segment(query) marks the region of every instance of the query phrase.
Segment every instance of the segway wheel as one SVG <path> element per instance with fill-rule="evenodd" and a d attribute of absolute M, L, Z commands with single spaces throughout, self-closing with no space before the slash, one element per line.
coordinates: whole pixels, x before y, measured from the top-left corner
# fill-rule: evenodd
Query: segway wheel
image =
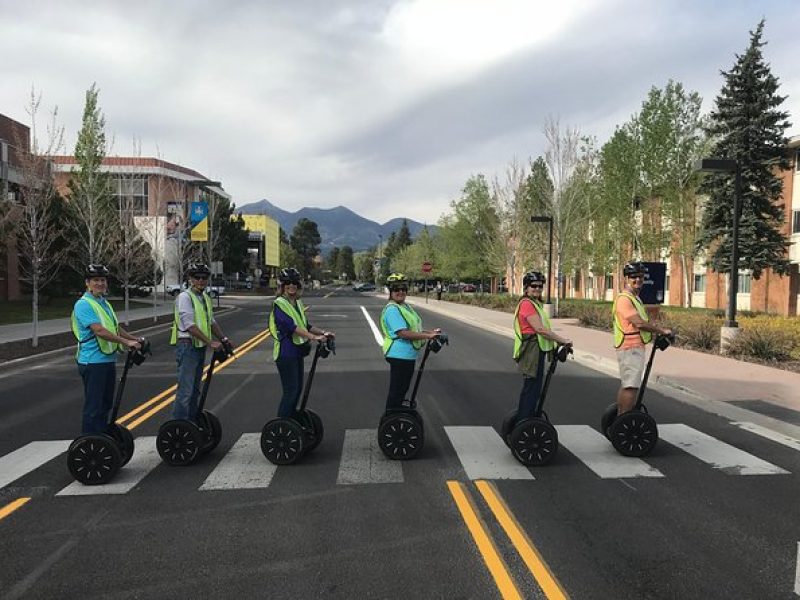
<path fill-rule="evenodd" d="M 617 416 L 618 409 L 616 403 L 615 403 L 608 406 L 604 412 L 601 418 L 601 431 L 610 441 L 609 429 L 615 420 Z"/>
<path fill-rule="evenodd" d="M 222 429 L 221 422 L 215 414 L 207 410 L 204 410 L 199 413 L 197 418 L 201 432 L 201 444 L 200 453 L 205 454 L 214 450 L 220 442 L 222 437 Z"/>
<path fill-rule="evenodd" d="M 163 461 L 171 466 L 185 466 L 193 463 L 200 454 L 203 437 L 198 427 L 192 422 L 185 420 L 170 420 L 161 425 L 156 440 L 157 450 Z"/>
<path fill-rule="evenodd" d="M 68 468 L 74 479 L 85 485 L 98 485 L 107 483 L 115 476 L 122 464 L 122 453 L 118 442 L 109 435 L 99 434 L 82 436 L 73 441 L 68 450 L 67 455 Z"/>
<path fill-rule="evenodd" d="M 424 432 L 423 425 L 411 413 L 401 414 L 388 415 L 378 429 L 378 439 L 379 447 L 388 458 L 394 460 L 408 460 L 414 458 L 420 451 L 424 445 Z"/>
<path fill-rule="evenodd" d="M 276 418 L 266 423 L 262 430 L 261 441 L 262 452 L 269 461 L 277 465 L 285 465 L 292 464 L 301 458 L 305 450 L 304 433 L 301 425 L 292 419 Z"/>
<path fill-rule="evenodd" d="M 305 409 L 305 417 L 308 424 L 309 434 L 306 439 L 306 452 L 309 452 L 316 448 L 321 442 L 324 436 L 324 428 L 322 420 L 319 415 L 310 409 Z"/>
<path fill-rule="evenodd" d="M 133 456 L 135 445 L 133 436 L 129 429 L 124 426 L 117 423 L 112 423 L 105 433 L 117 441 L 121 454 L 122 458 L 121 467 L 127 464 Z"/>
<path fill-rule="evenodd" d="M 541 466 L 550 462 L 556 455 L 558 448 L 558 438 L 556 429 L 552 424 L 541 418 L 531 418 L 523 420 L 514 427 L 509 438 L 510 446 L 513 456 L 521 463 L 527 466 Z"/>
<path fill-rule="evenodd" d="M 649 454 L 656 445 L 658 438 L 658 430 L 655 420 L 648 414 L 636 410 L 620 415 L 613 423 L 609 429 L 610 440 L 615 449 L 622 455 L 632 457 L 640 457 Z"/>
<path fill-rule="evenodd" d="M 510 435 L 516 423 L 518 412 L 518 410 L 514 409 L 506 414 L 503 420 L 501 427 L 501 437 L 506 444 L 506 445 L 510 447 Z"/>

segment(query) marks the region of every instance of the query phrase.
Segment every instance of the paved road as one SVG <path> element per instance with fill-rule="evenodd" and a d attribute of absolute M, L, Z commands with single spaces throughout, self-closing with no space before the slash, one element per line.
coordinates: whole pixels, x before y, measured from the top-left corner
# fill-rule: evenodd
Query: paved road
<path fill-rule="evenodd" d="M 451 345 L 429 360 L 418 398 L 425 421 L 426 449 L 414 462 L 388 462 L 376 447 L 376 433 L 389 375 L 367 317 L 377 323 L 383 300 L 330 289 L 307 297 L 312 323 L 337 331 L 337 355 L 321 362 L 309 405 L 324 417 L 325 440 L 299 464 L 275 468 L 263 458 L 257 445 L 261 427 L 276 411 L 280 390 L 269 341 L 257 343 L 214 377 L 208 407 L 221 417 L 225 433 L 219 448 L 188 468 L 171 468 L 159 462 L 152 437 L 168 415 L 169 394 L 161 394 L 174 384 L 174 363 L 165 332 L 152 335 L 157 354 L 131 375 L 121 414 L 138 439 L 135 458 L 110 486 L 85 488 L 71 482 L 62 452 L 79 427 L 82 398 L 71 352 L 36 358 L 0 369 L 0 509 L 20 498 L 32 499 L 0 520 L 0 598 L 103 597 L 126 598 L 513 598 L 570 598 L 788 598 L 795 590 L 800 529 L 800 441 L 779 443 L 717 417 L 653 393 L 647 402 L 665 438 L 645 461 L 618 457 L 597 430 L 599 415 L 617 390 L 615 379 L 569 362 L 554 377 L 547 409 L 563 444 L 553 464 L 530 470 L 514 462 L 496 432 L 505 413 L 515 405 L 521 381 L 514 371 L 507 338 L 420 310 L 426 326 L 441 326 L 451 335 Z M 238 310 L 219 318 L 228 335 L 238 343 L 257 339 L 267 321 L 265 300 L 235 300 Z M 162 398 L 129 417 L 123 415 L 160 394 Z"/>

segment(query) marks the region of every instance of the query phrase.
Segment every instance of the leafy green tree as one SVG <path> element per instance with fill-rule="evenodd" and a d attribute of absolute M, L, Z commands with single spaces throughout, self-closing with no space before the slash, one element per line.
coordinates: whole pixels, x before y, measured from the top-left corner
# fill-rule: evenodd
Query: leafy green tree
<path fill-rule="evenodd" d="M 223 261 L 223 268 L 226 273 L 241 272 L 248 271 L 249 265 L 248 243 L 249 238 L 243 217 L 239 214 L 234 216 L 235 207 L 226 198 L 218 206 L 215 216 L 217 236 L 217 259 Z"/>
<path fill-rule="evenodd" d="M 297 253 L 302 263 L 302 270 L 305 276 L 312 275 L 314 268 L 314 260 L 319 254 L 321 239 L 316 222 L 310 220 L 306 218 L 301 218 L 296 224 L 290 237 L 290 244 Z"/>
<path fill-rule="evenodd" d="M 337 274 L 343 274 L 348 279 L 355 279 L 355 270 L 353 250 L 351 246 L 344 246 L 338 254 L 337 265 Z"/>
<path fill-rule="evenodd" d="M 740 268 L 751 270 L 754 278 L 758 279 L 767 267 L 780 274 L 787 274 L 791 267 L 786 255 L 789 242 L 780 230 L 784 219 L 784 210 L 778 202 L 783 191 L 782 180 L 775 172 L 789 168 L 789 162 L 784 153 L 787 142 L 785 132 L 789 125 L 787 112 L 780 109 L 786 97 L 778 95 L 779 83 L 762 54 L 764 19 L 750 35 L 750 44 L 743 55 L 739 55 L 731 70 L 723 73 L 725 82 L 716 100 L 716 106 L 711 115 L 708 132 L 714 139 L 713 155 L 737 160 L 740 164 L 742 184 L 742 202 L 739 234 Z M 735 191 L 734 178 L 731 174 L 716 173 L 705 176 L 700 190 L 709 196 L 703 212 L 698 248 L 707 249 L 707 262 L 715 272 L 724 272 L 730 270 L 734 197 Z"/>
<path fill-rule="evenodd" d="M 327 267 L 331 272 L 334 279 L 338 279 L 342 273 L 339 269 L 339 261 L 340 251 L 339 247 L 335 246 L 330 250 L 327 259 Z"/>
<path fill-rule="evenodd" d="M 285 268 L 292 267 L 301 270 L 304 268 L 302 258 L 290 243 L 289 238 L 288 238 L 284 229 L 280 227 L 280 264 L 281 268 Z"/>
<path fill-rule="evenodd" d="M 356 279 L 363 282 L 374 281 L 375 277 L 374 264 L 377 249 L 373 247 L 365 251 L 354 254 L 354 262 Z"/>

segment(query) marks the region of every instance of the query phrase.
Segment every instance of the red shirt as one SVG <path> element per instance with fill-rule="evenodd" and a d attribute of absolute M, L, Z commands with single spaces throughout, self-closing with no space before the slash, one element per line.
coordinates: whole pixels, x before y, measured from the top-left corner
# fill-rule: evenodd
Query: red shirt
<path fill-rule="evenodd" d="M 532 301 L 526 300 L 521 303 L 518 317 L 521 334 L 537 334 L 536 330 L 532 327 L 528 321 L 528 317 L 531 315 L 538 315 L 535 307 Z"/>

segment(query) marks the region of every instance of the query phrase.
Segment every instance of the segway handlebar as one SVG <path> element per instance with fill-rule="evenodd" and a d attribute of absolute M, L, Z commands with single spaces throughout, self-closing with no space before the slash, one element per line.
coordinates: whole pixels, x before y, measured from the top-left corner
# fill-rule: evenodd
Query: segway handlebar
<path fill-rule="evenodd" d="M 660 334 L 655 337 L 654 344 L 655 347 L 662 351 L 667 349 L 671 345 L 675 343 L 676 337 L 674 333 L 671 333 L 667 335 L 662 335 Z"/>
<path fill-rule="evenodd" d="M 560 362 L 564 362 L 567 360 L 568 356 L 574 354 L 574 352 L 571 344 L 566 344 L 558 347 L 555 351 L 555 358 Z"/>
<path fill-rule="evenodd" d="M 430 351 L 434 353 L 438 353 L 444 345 L 449 345 L 449 336 L 445 333 L 438 333 L 436 337 L 428 340 L 427 344 Z"/>
<path fill-rule="evenodd" d="M 317 352 L 321 358 L 327 358 L 331 353 L 336 354 L 335 339 L 329 336 L 325 336 L 325 339 L 317 342 Z"/>
<path fill-rule="evenodd" d="M 220 342 L 222 347 L 214 351 L 214 355 L 213 357 L 216 362 L 222 362 L 235 354 L 234 348 L 230 341 L 226 339 L 226 340 Z"/>
<path fill-rule="evenodd" d="M 128 353 L 128 359 L 132 363 L 138 366 L 145 362 L 147 356 L 152 356 L 151 343 L 145 338 L 143 337 L 138 339 L 142 348 L 137 349 L 135 348 L 129 348 Z"/>

